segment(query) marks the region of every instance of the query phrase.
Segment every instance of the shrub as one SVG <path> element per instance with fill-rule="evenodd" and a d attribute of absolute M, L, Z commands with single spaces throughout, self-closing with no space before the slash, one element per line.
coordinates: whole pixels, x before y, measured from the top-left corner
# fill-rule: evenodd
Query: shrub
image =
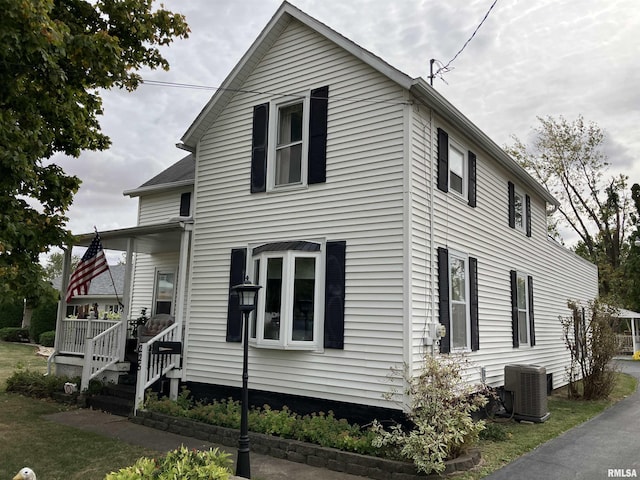
<path fill-rule="evenodd" d="M 574 301 L 569 301 L 568 306 L 573 313 L 567 317 L 560 317 L 565 344 L 571 355 L 570 365 L 567 369 L 567 376 L 569 381 L 568 390 L 569 398 L 579 398 L 580 394 L 577 387 L 578 380 L 582 379 L 583 390 L 582 397 L 586 400 L 606 399 L 614 388 L 616 379 L 615 370 L 610 363 L 617 351 L 617 340 L 611 325 L 615 310 L 597 300 L 588 303 L 586 307 Z"/>
<path fill-rule="evenodd" d="M 39 340 L 39 344 L 45 347 L 52 347 L 54 346 L 55 338 L 55 331 L 47 331 L 49 332 L 44 332 L 40 334 Z"/>
<path fill-rule="evenodd" d="M 38 305 L 33 310 L 30 325 L 30 338 L 37 340 L 42 333 L 54 330 L 56 329 L 57 307 L 58 304 L 57 299 L 46 297 L 41 299 Z"/>
<path fill-rule="evenodd" d="M 29 330 L 17 327 L 7 327 L 0 329 L 0 340 L 8 342 L 22 342 L 29 341 Z"/>
<path fill-rule="evenodd" d="M 405 428 L 401 425 L 393 425 L 387 430 L 378 422 L 374 422 L 374 429 L 377 434 L 374 445 L 383 448 L 387 448 L 400 457 L 412 460 L 419 471 L 427 473 L 435 472 L 440 473 L 445 469 L 445 461 L 457 457 L 471 446 L 477 443 L 479 434 L 485 427 L 484 421 L 474 421 L 471 414 L 486 404 L 487 398 L 483 395 L 474 393 L 472 387 L 464 381 L 462 374 L 468 364 L 467 357 L 452 355 L 435 358 L 426 354 L 419 375 L 411 376 L 406 368 L 402 371 L 392 370 L 392 377 L 400 376 L 406 386 L 404 393 L 409 402 L 405 410 L 412 423 L 411 428 Z M 386 397 L 393 400 L 399 393 L 393 389 Z"/>
<path fill-rule="evenodd" d="M 323 413 L 323 412 L 302 416 L 293 412 L 285 406 L 280 410 L 274 410 L 266 405 L 261 408 L 252 407 L 249 412 L 249 429 L 254 432 L 292 439 L 363 454 L 378 455 L 380 451 L 372 445 L 376 435 L 369 429 L 362 429 L 358 424 L 350 424 L 344 419 L 337 419 L 333 412 Z M 241 406 L 240 402 L 231 399 L 214 401 L 207 404 L 200 403 L 194 404 L 188 397 L 190 392 L 184 388 L 175 402 L 165 398 L 161 399 L 154 393 L 148 394 L 145 403 L 147 410 L 178 417 L 183 417 L 209 424 L 236 429 L 240 428 Z"/>
<path fill-rule="evenodd" d="M 22 301 L 18 301 L 12 302 L 8 301 L 0 302 L 0 329 L 7 327 L 21 327 L 23 318 L 24 302 Z"/>
<path fill-rule="evenodd" d="M 39 398 L 51 398 L 55 393 L 64 392 L 64 384 L 68 382 L 73 383 L 80 384 L 80 377 L 72 378 L 64 376 L 46 375 L 38 372 L 34 372 L 27 369 L 21 369 L 13 373 L 6 381 L 6 391 L 9 392 L 19 393 L 27 396 Z"/>
<path fill-rule="evenodd" d="M 144 480 L 148 479 L 167 480 L 181 479 L 202 480 L 227 480 L 230 475 L 230 455 L 215 449 L 206 451 L 190 450 L 183 446 L 178 449 L 169 452 L 159 459 L 141 458 L 133 465 L 107 475 L 104 480 Z"/>

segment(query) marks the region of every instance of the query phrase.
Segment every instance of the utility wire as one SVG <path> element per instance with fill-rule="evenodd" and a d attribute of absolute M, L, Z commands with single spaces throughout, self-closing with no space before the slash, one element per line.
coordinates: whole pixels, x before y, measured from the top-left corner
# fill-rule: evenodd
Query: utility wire
<path fill-rule="evenodd" d="M 497 2 L 497 0 L 494 0 L 486 13 L 481 21 L 473 32 L 471 36 L 467 40 L 461 48 L 454 56 L 446 65 L 440 67 L 435 73 L 431 73 L 429 77 L 432 85 L 433 83 L 433 78 L 439 75 L 442 80 L 442 73 L 446 73 L 451 70 L 449 67 L 453 61 L 455 61 L 458 57 L 472 40 L 480 28 L 486 20 Z M 436 60 L 431 61 L 436 61 L 441 64 L 442 63 Z"/>

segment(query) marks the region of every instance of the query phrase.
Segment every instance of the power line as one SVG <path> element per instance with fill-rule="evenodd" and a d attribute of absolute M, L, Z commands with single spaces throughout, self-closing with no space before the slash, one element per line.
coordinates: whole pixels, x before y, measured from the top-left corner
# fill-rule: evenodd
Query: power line
<path fill-rule="evenodd" d="M 486 13 L 481 21 L 473 32 L 471 36 L 467 40 L 461 48 L 454 56 L 446 65 L 440 67 L 435 73 L 431 72 L 429 78 L 432 86 L 433 84 L 433 78 L 438 75 L 450 71 L 449 67 L 463 51 L 475 36 L 478 31 L 488 17 L 490 13 L 496 4 L 498 0 L 494 0 Z M 442 63 L 432 58 L 431 63 L 431 68 L 434 62 Z"/>

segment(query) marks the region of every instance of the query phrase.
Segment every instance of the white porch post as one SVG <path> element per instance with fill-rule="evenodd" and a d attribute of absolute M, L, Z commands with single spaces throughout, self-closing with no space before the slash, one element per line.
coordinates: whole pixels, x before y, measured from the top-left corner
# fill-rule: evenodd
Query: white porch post
<path fill-rule="evenodd" d="M 119 361 L 124 361 L 126 352 L 127 332 L 129 323 L 131 294 L 131 283 L 133 267 L 134 238 L 128 238 L 127 242 L 125 274 L 124 280 L 122 301 L 121 326 L 121 335 L 122 341 L 120 342 L 118 355 Z"/>
<path fill-rule="evenodd" d="M 637 341 L 636 338 L 636 324 L 637 318 L 631 318 L 631 323 L 633 352 L 635 353 L 636 351 L 640 350 L 640 346 Z"/>
<path fill-rule="evenodd" d="M 193 227 L 193 223 L 183 223 L 184 229 L 181 236 L 180 256 L 179 261 L 178 286 L 178 294 L 176 300 L 176 305 L 175 312 L 176 322 L 179 326 L 177 330 L 177 341 L 183 342 L 183 356 L 185 351 L 183 333 L 185 325 L 185 317 L 184 312 L 185 302 L 185 298 L 188 294 L 187 287 L 189 264 L 189 252 L 191 240 L 191 234 Z M 177 400 L 178 396 L 178 388 L 180 378 L 174 378 L 173 375 L 170 379 L 170 399 Z"/>

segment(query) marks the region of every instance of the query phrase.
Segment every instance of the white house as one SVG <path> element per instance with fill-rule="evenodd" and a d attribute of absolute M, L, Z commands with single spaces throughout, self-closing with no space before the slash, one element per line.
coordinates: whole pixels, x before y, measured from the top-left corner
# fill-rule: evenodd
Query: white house
<path fill-rule="evenodd" d="M 124 193 L 139 199 L 139 226 L 101 234 L 105 248 L 120 249 L 128 253 L 125 307 L 132 318 L 145 306 L 152 313 L 172 313 L 177 322 L 155 340 L 182 341 L 182 356 L 172 354 L 159 371 L 145 365 L 154 356 L 152 342 L 141 346 L 144 380 L 138 379 L 138 402 L 146 386 L 164 372 L 174 380 L 174 394 L 178 379 L 201 396 L 225 395 L 241 385 L 242 355 L 241 317 L 228 288 L 248 277 L 261 286 L 258 308 L 250 323 L 249 382 L 253 398 L 296 403 L 317 410 L 323 405 L 350 410 L 369 408 L 395 409 L 399 406 L 384 399 L 390 367 L 418 367 L 424 354 L 467 352 L 475 367 L 469 379 L 501 386 L 506 363 L 543 365 L 554 388 L 566 383 L 563 370 L 568 360 L 558 316 L 569 314 L 567 299 L 586 301 L 598 296 L 597 268 L 547 237 L 547 210 L 558 202 L 497 145 L 423 79 L 410 77 L 285 1 L 186 132 L 180 146 L 191 154 L 142 186 Z M 117 370 L 125 352 L 119 351 L 91 372 Z M 446 335 L 438 342 L 436 325 L 445 325 Z M 113 328 L 123 346 L 124 324 Z M 93 234 L 81 236 L 78 245 L 88 245 Z M 55 362 L 65 364 L 65 352 L 59 352 Z M 85 375 L 91 360 L 85 356 Z"/>

